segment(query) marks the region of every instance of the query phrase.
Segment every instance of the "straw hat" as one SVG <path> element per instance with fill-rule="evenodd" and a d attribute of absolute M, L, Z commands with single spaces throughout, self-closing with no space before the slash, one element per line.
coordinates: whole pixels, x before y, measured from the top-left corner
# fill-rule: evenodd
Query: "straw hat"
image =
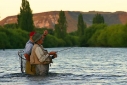
<path fill-rule="evenodd" d="M 38 33 L 35 33 L 32 38 L 34 42 L 36 42 L 40 39 L 42 38 L 42 34 Z"/>

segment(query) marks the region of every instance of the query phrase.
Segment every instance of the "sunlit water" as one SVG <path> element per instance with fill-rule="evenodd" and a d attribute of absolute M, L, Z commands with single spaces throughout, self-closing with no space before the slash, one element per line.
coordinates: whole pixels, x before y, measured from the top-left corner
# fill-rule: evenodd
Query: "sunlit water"
<path fill-rule="evenodd" d="M 3 51 L 4 50 L 0 50 L 0 85 L 127 85 L 127 48 L 88 48 L 82 47 L 84 48 L 78 47 L 73 47 L 73 48 L 65 50 L 66 48 L 47 48 L 48 51 L 55 51 L 64 50 L 62 51 L 57 53 L 58 55 L 58 57 L 57 58 L 53 60 L 53 63 L 50 68 L 49 72 L 50 72 L 48 76 L 45 77 L 41 76 L 31 76 L 22 74 L 20 70 L 19 58 L 17 53 L 19 49 L 10 49 Z"/>

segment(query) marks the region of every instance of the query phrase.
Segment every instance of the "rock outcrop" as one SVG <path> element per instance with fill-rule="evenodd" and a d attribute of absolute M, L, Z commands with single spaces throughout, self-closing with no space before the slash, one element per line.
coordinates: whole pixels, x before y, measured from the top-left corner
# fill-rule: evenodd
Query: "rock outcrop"
<path fill-rule="evenodd" d="M 83 15 L 84 22 L 88 25 L 86 26 L 88 26 L 92 25 L 92 21 L 95 14 L 100 13 L 102 16 L 103 14 L 104 19 L 106 24 L 110 25 L 115 24 L 126 24 L 127 22 L 127 12 L 124 12 L 120 11 L 112 13 L 110 12 L 105 12 L 91 11 L 87 12 L 73 11 L 65 11 L 66 18 L 68 26 L 67 28 L 67 32 L 72 32 L 77 30 L 77 26 L 78 18 L 79 13 L 82 13 Z M 47 12 L 37 13 L 33 14 L 33 18 L 35 27 L 40 28 L 46 27 L 50 29 L 54 29 L 55 24 L 59 23 L 57 21 L 59 17 L 59 11 L 49 11 L 51 12 Z M 16 15 L 14 16 L 9 16 L 4 19 L 0 21 L 0 25 L 10 24 L 15 23 L 17 23 L 17 17 Z"/>

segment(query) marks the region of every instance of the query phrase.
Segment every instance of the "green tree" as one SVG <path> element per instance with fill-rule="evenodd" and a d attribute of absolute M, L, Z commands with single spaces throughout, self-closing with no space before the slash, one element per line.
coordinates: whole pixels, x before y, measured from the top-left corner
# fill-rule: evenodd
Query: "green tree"
<path fill-rule="evenodd" d="M 93 24 L 99 24 L 104 23 L 104 18 L 101 14 L 97 13 L 94 17 L 93 20 Z"/>
<path fill-rule="evenodd" d="M 20 9 L 20 14 L 18 14 L 17 19 L 18 17 L 17 23 L 18 21 L 18 26 L 22 29 L 28 31 L 32 31 L 34 28 L 33 21 L 32 17 L 33 17 L 31 9 L 28 1 L 26 0 L 22 0 L 22 3 Z"/>
<path fill-rule="evenodd" d="M 55 31 L 56 35 L 58 38 L 62 38 L 66 37 L 67 31 L 67 24 L 66 17 L 64 11 L 61 10 L 59 14 L 58 24 L 55 25 Z"/>
<path fill-rule="evenodd" d="M 81 37 L 80 46 L 95 46 L 96 45 L 97 47 L 98 43 L 98 39 L 97 41 L 99 34 L 100 36 L 101 31 L 105 29 L 106 26 L 107 28 L 107 25 L 105 24 L 95 24 L 91 26 L 86 29 L 85 28 L 85 32 L 83 36 Z"/>
<path fill-rule="evenodd" d="M 9 28 L 13 29 L 18 28 L 18 25 L 16 24 L 5 24 L 3 27 L 7 29 L 11 29 Z"/>
<path fill-rule="evenodd" d="M 91 30 L 93 30 L 91 36 L 88 41 L 87 44 L 88 42 L 89 46 L 99 46 L 99 43 L 98 38 L 100 35 L 102 31 L 103 30 L 108 26 L 105 24 L 95 24 L 91 26 Z"/>
<path fill-rule="evenodd" d="M 45 47 L 57 47 L 58 43 L 57 38 L 49 34 L 45 37 L 45 39 L 43 45 Z"/>
<path fill-rule="evenodd" d="M 84 35 L 84 31 L 86 27 L 86 23 L 85 25 L 82 14 L 80 13 L 78 17 L 78 22 L 77 26 L 78 30 L 77 32 L 79 36 L 80 36 Z"/>
<path fill-rule="evenodd" d="M 2 32 L 0 32 L 0 49 L 5 49 L 8 43 L 9 45 L 10 43 L 8 41 L 8 37 L 7 37 L 6 33 Z"/>
<path fill-rule="evenodd" d="M 116 25 L 112 25 L 108 27 L 106 31 L 107 31 L 108 35 L 107 34 L 108 38 L 107 42 L 109 46 L 114 47 L 127 47 L 126 40 L 127 42 L 127 32 L 126 34 L 127 30 L 127 29 L 125 25 L 118 24 Z"/>

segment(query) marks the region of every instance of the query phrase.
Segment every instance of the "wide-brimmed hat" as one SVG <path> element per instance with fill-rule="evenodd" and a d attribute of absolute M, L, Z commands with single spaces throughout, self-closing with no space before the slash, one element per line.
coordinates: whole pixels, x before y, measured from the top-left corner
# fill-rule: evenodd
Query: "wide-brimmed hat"
<path fill-rule="evenodd" d="M 36 42 L 40 39 L 42 38 L 42 34 L 38 33 L 35 33 L 32 38 L 34 42 Z"/>

